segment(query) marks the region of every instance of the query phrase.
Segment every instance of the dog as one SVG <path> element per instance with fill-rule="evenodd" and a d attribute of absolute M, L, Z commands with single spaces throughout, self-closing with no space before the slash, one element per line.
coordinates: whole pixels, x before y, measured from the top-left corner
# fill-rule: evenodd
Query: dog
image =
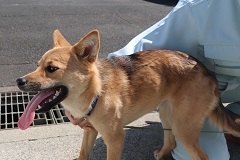
<path fill-rule="evenodd" d="M 160 109 L 160 117 L 164 128 L 171 128 L 171 131 L 164 131 L 164 144 L 161 150 L 153 152 L 156 160 L 163 159 L 176 147 L 175 137 L 179 139 L 194 160 L 207 160 L 208 158 L 200 146 L 198 137 L 206 117 L 210 117 L 211 121 L 221 128 L 235 134 L 240 134 L 240 116 L 224 108 L 221 101 L 216 78 L 202 64 L 192 57 L 181 52 L 168 50 L 153 50 L 143 51 L 127 56 L 121 56 L 108 59 L 98 59 L 98 55 L 100 46 L 100 38 L 98 29 L 91 31 L 73 46 L 63 37 L 59 30 L 54 30 L 54 47 L 42 56 L 35 71 L 17 79 L 17 84 L 20 89 L 24 91 L 40 91 L 29 103 L 25 111 L 19 120 L 18 125 L 20 129 L 28 129 L 34 118 L 35 112 L 46 112 L 60 102 L 74 117 L 79 118 L 85 117 L 91 123 L 94 128 L 92 131 L 84 131 L 84 135 L 79 158 L 81 160 L 87 160 L 95 142 L 97 134 L 100 133 L 107 147 L 107 160 L 120 160 L 123 148 L 124 140 L 124 126 L 142 116 L 156 109 Z"/>

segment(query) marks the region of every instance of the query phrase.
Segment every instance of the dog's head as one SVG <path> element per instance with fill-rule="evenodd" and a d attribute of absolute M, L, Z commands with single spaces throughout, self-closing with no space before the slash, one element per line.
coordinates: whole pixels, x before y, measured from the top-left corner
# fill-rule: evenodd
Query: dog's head
<path fill-rule="evenodd" d="M 97 30 L 93 30 L 80 40 L 79 42 L 72 46 L 61 34 L 58 30 L 54 30 L 54 48 L 46 52 L 42 57 L 38 63 L 37 68 L 34 72 L 28 74 L 16 80 L 18 86 L 20 90 L 27 91 L 40 91 L 29 103 L 25 111 L 25 121 L 29 121 L 30 125 L 34 119 L 35 111 L 40 112 L 45 112 L 49 110 L 60 102 L 65 100 L 74 89 L 81 93 L 88 87 L 88 83 L 94 71 L 95 63 L 97 59 L 100 46 L 100 42 L 99 33 Z M 27 125 L 23 124 L 22 126 L 23 130 Z M 42 106 L 38 110 L 37 109 L 38 106 Z"/>

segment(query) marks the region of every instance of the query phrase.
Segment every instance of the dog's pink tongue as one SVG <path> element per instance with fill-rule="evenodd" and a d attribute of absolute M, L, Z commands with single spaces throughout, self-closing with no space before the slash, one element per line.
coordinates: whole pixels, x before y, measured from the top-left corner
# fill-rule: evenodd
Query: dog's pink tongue
<path fill-rule="evenodd" d="M 18 127 L 23 130 L 27 129 L 30 126 L 34 119 L 35 115 L 35 111 L 40 103 L 42 102 L 49 97 L 55 94 L 55 91 L 53 90 L 49 91 L 44 91 L 40 92 L 32 98 L 30 102 L 28 104 L 24 112 L 21 116 L 18 122 Z"/>

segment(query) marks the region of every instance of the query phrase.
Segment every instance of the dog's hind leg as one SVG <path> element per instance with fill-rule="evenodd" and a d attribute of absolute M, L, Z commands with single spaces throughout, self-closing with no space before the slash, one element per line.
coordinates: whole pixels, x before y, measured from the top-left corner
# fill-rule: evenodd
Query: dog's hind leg
<path fill-rule="evenodd" d="M 91 131 L 85 130 L 84 131 L 83 140 L 82 142 L 80 154 L 78 160 L 88 160 L 91 152 L 93 148 L 96 138 L 98 134 L 98 133 L 93 127 Z"/>
<path fill-rule="evenodd" d="M 176 143 L 174 135 L 173 135 L 171 130 L 164 130 L 164 143 L 162 148 L 159 152 L 157 149 L 154 153 L 154 156 L 156 160 L 161 160 L 165 159 L 166 156 L 169 155 L 172 150 L 176 147 Z M 170 121 L 171 113 L 171 104 L 167 101 L 165 101 L 160 105 L 159 110 L 160 108 L 160 113 L 159 113 L 163 128 L 166 129 L 171 129 Z"/>
<path fill-rule="evenodd" d="M 198 140 L 198 136 L 194 136 L 196 135 L 196 131 L 195 133 L 190 130 L 189 132 L 188 130 L 189 134 L 179 132 L 179 130 L 177 134 L 175 134 L 175 137 L 179 139 L 179 140 L 183 145 L 188 152 L 192 158 L 194 160 L 208 160 L 208 157 L 207 156 L 202 149 L 200 145 Z M 195 135 L 192 135 L 193 134 Z"/>
<path fill-rule="evenodd" d="M 202 149 L 199 143 L 199 135 L 203 125 L 206 116 L 204 112 L 202 112 L 197 109 L 201 108 L 201 105 L 198 105 L 195 101 L 195 105 L 194 103 L 185 103 L 181 104 L 179 103 L 175 106 L 172 109 L 171 122 L 172 132 L 177 139 L 181 142 L 192 158 L 194 160 L 208 160 L 207 156 Z"/>

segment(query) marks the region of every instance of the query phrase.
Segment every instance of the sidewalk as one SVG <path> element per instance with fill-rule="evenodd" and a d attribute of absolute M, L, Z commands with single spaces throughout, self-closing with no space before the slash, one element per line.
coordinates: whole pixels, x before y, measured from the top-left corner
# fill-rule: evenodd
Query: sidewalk
<path fill-rule="evenodd" d="M 82 140 L 83 132 L 80 128 L 69 123 L 54 125 L 47 126 L 35 127 L 31 127 L 24 131 L 17 129 L 8 130 L 4 130 L 0 131 L 0 159 L 9 160 L 23 160 L 27 159 L 36 160 L 56 160 L 54 159 L 63 160 L 72 160 L 77 158 L 79 154 L 80 146 Z M 143 129 L 125 129 L 126 133 L 125 140 L 123 155 L 123 160 L 149 160 L 153 159 L 153 153 L 156 149 L 160 149 L 163 144 L 163 131 L 161 127 L 161 123 L 158 123 L 159 121 L 158 113 L 154 112 L 146 115 L 130 124 L 128 125 L 139 127 L 143 127 Z M 91 160 L 106 160 L 106 147 L 100 134 L 98 135 L 93 152 L 91 156 Z M 240 154 L 239 149 L 240 145 L 232 142 L 228 142 L 229 151 L 231 156 L 231 160 L 239 160 Z M 170 155 L 167 160 L 174 160 Z M 159 131 L 154 129 L 159 128 Z"/>
<path fill-rule="evenodd" d="M 75 159 L 78 157 L 80 146 L 82 140 L 83 132 L 80 128 L 69 123 L 64 123 L 66 124 L 50 125 L 51 126 L 31 127 L 24 131 L 18 129 L 4 130 L 0 131 L 0 159 L 9 160 L 29 159 L 36 160 L 56 160 L 54 159 L 63 160 Z M 125 146 L 123 155 L 123 159 L 136 160 L 141 160 L 154 159 L 153 154 L 154 150 L 158 149 L 162 146 L 163 142 L 163 131 L 159 129 L 159 132 L 155 130 L 137 129 L 126 129 Z M 130 124 L 131 125 L 141 127 L 149 127 L 160 128 L 161 127 L 160 123 L 147 124 L 146 122 L 159 122 L 158 113 L 154 112 L 148 114 L 136 121 Z M 90 160 L 102 160 L 106 159 L 106 148 L 100 134 L 98 136 L 93 153 Z"/>

